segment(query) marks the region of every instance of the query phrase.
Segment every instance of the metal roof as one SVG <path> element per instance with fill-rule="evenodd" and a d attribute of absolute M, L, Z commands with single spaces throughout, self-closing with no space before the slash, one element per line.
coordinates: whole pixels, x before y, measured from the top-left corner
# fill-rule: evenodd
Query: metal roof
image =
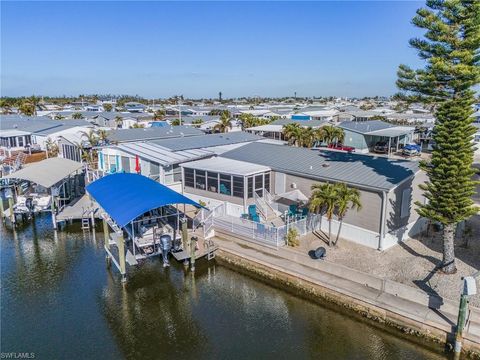
<path fill-rule="evenodd" d="M 20 179 L 30 181 L 40 185 L 46 188 L 49 188 L 56 184 L 71 174 L 83 168 L 83 164 L 68 159 L 56 157 L 55 158 L 51 158 L 25 166 L 26 167 L 4 177 L 2 178 Z"/>
<path fill-rule="evenodd" d="M 172 165 L 212 156 L 215 154 L 206 150 L 196 149 L 174 152 L 172 151 L 150 142 L 144 142 L 142 143 L 123 143 L 113 147 L 130 154 L 138 156 L 149 161 L 157 163 L 163 166 Z"/>
<path fill-rule="evenodd" d="M 372 121 L 345 121 L 338 125 L 339 127 L 344 129 L 362 134 L 371 135 L 383 136 L 388 137 L 393 137 L 409 133 L 414 131 L 416 129 L 414 127 L 398 126 L 384 122 L 380 120 L 374 120 Z"/>
<path fill-rule="evenodd" d="M 253 127 L 248 128 L 247 130 L 252 131 L 256 131 L 275 132 L 282 132 L 283 130 L 283 126 L 281 125 L 268 124 L 264 125 L 261 125 Z"/>
<path fill-rule="evenodd" d="M 138 128 L 132 129 L 119 129 L 108 132 L 108 138 L 110 142 L 118 142 L 141 141 L 161 139 L 187 137 L 204 134 L 201 130 L 188 126 L 167 126 L 163 127 Z"/>
<path fill-rule="evenodd" d="M 100 206 L 115 222 L 118 226 L 123 227 L 135 219 L 148 211 L 168 205 L 185 203 L 200 207 L 197 203 L 181 194 L 153 180 L 141 175 L 128 173 L 119 173 L 106 176 L 92 183 L 86 187 L 88 192 Z"/>
<path fill-rule="evenodd" d="M 253 163 L 229 159 L 220 157 L 216 157 L 182 164 L 181 166 L 184 167 L 194 169 L 203 170 L 241 176 L 246 176 L 269 171 L 271 170 L 270 167 L 259 165 Z"/>
<path fill-rule="evenodd" d="M 384 157 L 380 157 L 331 151 L 322 151 L 299 148 L 283 145 L 276 145 L 257 142 L 245 145 L 234 150 L 225 153 L 220 157 L 247 162 L 271 167 L 272 170 L 322 181 L 344 182 L 351 185 L 376 190 L 389 190 L 396 187 L 399 183 L 415 174 L 419 170 L 417 162 L 406 160 L 394 160 Z"/>
<path fill-rule="evenodd" d="M 170 150 L 175 151 L 205 148 L 248 142 L 257 141 L 263 139 L 263 137 L 249 133 L 240 131 L 233 132 L 214 134 L 177 139 L 157 140 L 152 142 Z"/>
<path fill-rule="evenodd" d="M 304 120 L 284 119 L 279 119 L 272 122 L 271 125 L 281 125 L 281 126 L 293 123 L 296 123 L 302 126 L 309 127 L 320 127 L 325 125 L 329 123 L 327 120 Z"/>

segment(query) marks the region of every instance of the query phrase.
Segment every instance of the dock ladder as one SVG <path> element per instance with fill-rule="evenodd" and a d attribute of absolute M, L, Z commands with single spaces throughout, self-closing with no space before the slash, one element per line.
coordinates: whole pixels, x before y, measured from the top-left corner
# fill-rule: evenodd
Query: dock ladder
<path fill-rule="evenodd" d="M 81 222 L 81 226 L 82 230 L 89 230 L 90 228 L 90 219 L 87 217 L 82 217 Z"/>
<path fill-rule="evenodd" d="M 205 239 L 205 246 L 207 250 L 207 260 L 209 261 L 215 258 L 215 246 L 214 242 L 210 239 Z"/>

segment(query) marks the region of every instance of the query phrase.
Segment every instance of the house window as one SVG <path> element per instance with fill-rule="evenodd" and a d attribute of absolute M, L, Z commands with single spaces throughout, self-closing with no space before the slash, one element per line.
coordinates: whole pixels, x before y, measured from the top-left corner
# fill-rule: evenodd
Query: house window
<path fill-rule="evenodd" d="M 176 164 L 176 165 L 164 167 L 165 177 L 165 184 L 170 184 L 178 182 L 182 181 L 181 180 L 181 168 L 180 166 Z"/>
<path fill-rule="evenodd" d="M 253 196 L 253 177 L 249 177 L 247 180 L 247 196 L 248 198 L 252 198 Z"/>
<path fill-rule="evenodd" d="M 401 218 L 404 218 L 409 216 L 410 212 L 410 208 L 411 188 L 406 188 L 408 189 L 404 189 L 402 193 L 401 208 L 401 212 L 400 214 Z"/>
<path fill-rule="evenodd" d="M 197 170 L 195 170 L 195 188 L 203 190 L 207 189 L 206 188 L 206 182 L 205 171 Z"/>
<path fill-rule="evenodd" d="M 189 168 L 184 168 L 184 182 L 185 186 L 192 187 L 194 187 L 195 182 L 194 179 L 194 170 Z"/>
<path fill-rule="evenodd" d="M 270 173 L 265 173 L 264 176 L 264 189 L 268 192 L 270 192 Z"/>
<path fill-rule="evenodd" d="M 212 172 L 207 172 L 207 190 L 213 192 L 218 192 L 219 185 L 218 182 L 218 173 Z"/>
<path fill-rule="evenodd" d="M 243 198 L 244 194 L 244 178 L 242 177 L 237 176 L 233 176 L 233 196 Z"/>
<path fill-rule="evenodd" d="M 256 192 L 258 196 L 263 197 L 263 174 L 260 174 L 255 176 L 255 192 Z"/>
<path fill-rule="evenodd" d="M 231 188 L 232 186 L 231 175 L 228 175 L 220 174 L 220 188 L 219 186 L 220 191 L 218 191 L 222 194 L 226 195 L 230 195 L 232 194 L 232 190 Z"/>

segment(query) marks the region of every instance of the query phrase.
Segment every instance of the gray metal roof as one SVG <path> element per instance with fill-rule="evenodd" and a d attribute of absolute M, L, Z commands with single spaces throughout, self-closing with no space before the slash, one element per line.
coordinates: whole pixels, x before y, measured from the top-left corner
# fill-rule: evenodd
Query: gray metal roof
<path fill-rule="evenodd" d="M 123 143 L 113 147 L 132 155 L 137 155 L 141 158 L 157 163 L 163 166 L 167 166 L 200 159 L 213 156 L 215 154 L 209 151 L 198 149 L 173 152 L 158 145 L 148 142 L 144 142 L 140 143 Z"/>
<path fill-rule="evenodd" d="M 24 168 L 4 177 L 4 178 L 19 179 L 30 181 L 40 185 L 46 188 L 49 188 L 56 184 L 71 174 L 83 168 L 83 164 L 68 159 L 55 157 L 47 159 L 28 165 Z"/>
<path fill-rule="evenodd" d="M 152 141 L 154 143 L 160 145 L 165 148 L 175 151 L 191 149 L 209 148 L 210 147 L 221 146 L 246 142 L 256 141 L 264 139 L 262 136 L 252 134 L 246 132 L 236 131 L 233 132 L 214 134 L 177 139 L 172 139 Z"/>
<path fill-rule="evenodd" d="M 163 127 L 140 128 L 132 129 L 120 129 L 109 131 L 107 136 L 110 142 L 122 142 L 141 141 L 161 139 L 174 138 L 186 137 L 202 135 L 204 134 L 202 131 L 190 126 L 167 126 Z"/>
<path fill-rule="evenodd" d="M 63 130 L 67 128 L 78 126 L 87 126 L 91 124 L 83 120 L 53 120 L 45 116 L 31 116 L 31 117 L 15 115 L 2 115 L 0 118 L 0 128 L 2 131 L 11 130 L 17 130 L 31 133 L 46 134 L 52 133 Z"/>
<path fill-rule="evenodd" d="M 340 128 L 362 134 L 369 135 L 373 135 L 389 137 L 393 137 L 409 133 L 414 131 L 416 129 L 414 127 L 402 126 L 393 125 L 380 120 L 375 120 L 371 121 L 345 121 L 338 125 Z"/>
<path fill-rule="evenodd" d="M 296 123 L 302 126 L 307 127 L 320 127 L 325 125 L 329 123 L 327 120 L 301 120 L 283 119 L 279 119 L 272 122 L 271 125 L 282 125 L 282 126 L 293 123 Z"/>
<path fill-rule="evenodd" d="M 419 170 L 417 162 L 406 160 L 393 160 L 389 158 L 322 150 L 313 150 L 282 145 L 277 145 L 255 142 L 232 150 L 221 155 L 221 157 L 272 167 L 272 170 L 322 181 L 344 182 L 350 185 L 375 190 L 389 190 L 396 187 L 399 183 L 414 175 Z"/>

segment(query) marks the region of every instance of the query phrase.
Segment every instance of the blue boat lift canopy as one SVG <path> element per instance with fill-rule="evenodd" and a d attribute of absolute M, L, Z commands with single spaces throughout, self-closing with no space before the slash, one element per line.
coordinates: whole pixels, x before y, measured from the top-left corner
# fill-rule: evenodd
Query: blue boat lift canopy
<path fill-rule="evenodd" d="M 201 207 L 198 203 L 175 191 L 149 178 L 138 174 L 126 173 L 119 173 L 108 175 L 92 183 L 85 188 L 91 196 L 115 222 L 120 227 L 124 227 L 129 223 L 148 211 L 156 209 L 166 205 L 183 204 L 189 204 L 197 207 Z"/>

